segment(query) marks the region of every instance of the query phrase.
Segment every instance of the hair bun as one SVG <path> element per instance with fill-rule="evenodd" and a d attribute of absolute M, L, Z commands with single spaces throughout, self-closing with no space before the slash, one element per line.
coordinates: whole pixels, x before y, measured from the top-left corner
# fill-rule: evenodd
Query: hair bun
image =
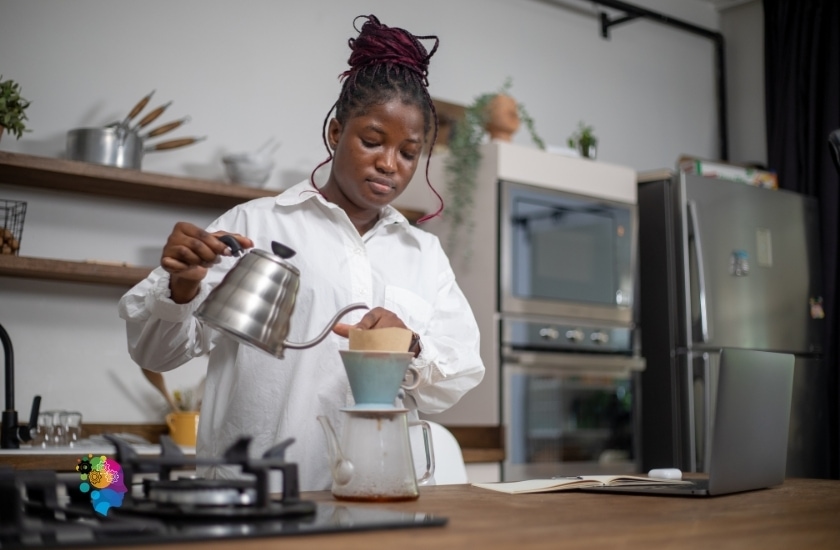
<path fill-rule="evenodd" d="M 416 36 L 401 28 L 387 26 L 381 23 L 375 15 L 357 16 L 354 23 L 361 18 L 366 19 L 359 32 L 358 37 L 349 39 L 348 43 L 352 51 L 348 62 L 351 67 L 340 76 L 344 78 L 365 67 L 378 64 L 402 66 L 418 74 L 423 80 L 424 85 L 429 85 L 427 80 L 429 60 L 438 48 L 439 40 L 436 36 Z M 431 52 L 427 51 L 420 41 L 426 39 L 435 40 Z"/>

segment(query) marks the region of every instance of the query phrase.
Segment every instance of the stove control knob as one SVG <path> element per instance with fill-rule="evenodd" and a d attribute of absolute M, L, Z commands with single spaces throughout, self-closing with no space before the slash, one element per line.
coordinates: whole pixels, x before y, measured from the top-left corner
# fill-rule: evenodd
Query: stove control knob
<path fill-rule="evenodd" d="M 559 336 L 558 330 L 552 327 L 544 327 L 539 330 L 539 336 L 544 340 L 556 340 Z"/>
<path fill-rule="evenodd" d="M 593 343 L 598 344 L 607 344 L 609 341 L 609 336 L 606 332 L 597 331 L 590 334 L 590 339 Z"/>
<path fill-rule="evenodd" d="M 567 340 L 574 343 L 581 342 L 584 338 L 584 334 L 582 330 L 578 329 L 572 329 L 567 331 L 565 335 Z"/>

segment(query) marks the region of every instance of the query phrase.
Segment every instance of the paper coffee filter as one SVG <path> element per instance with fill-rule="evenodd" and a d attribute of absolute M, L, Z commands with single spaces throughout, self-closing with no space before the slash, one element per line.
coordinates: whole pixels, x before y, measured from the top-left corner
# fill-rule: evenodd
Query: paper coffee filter
<path fill-rule="evenodd" d="M 357 350 L 403 352 L 408 351 L 413 333 L 407 329 L 395 327 L 375 329 L 364 330 L 362 329 L 351 329 L 349 335 L 349 350 Z"/>

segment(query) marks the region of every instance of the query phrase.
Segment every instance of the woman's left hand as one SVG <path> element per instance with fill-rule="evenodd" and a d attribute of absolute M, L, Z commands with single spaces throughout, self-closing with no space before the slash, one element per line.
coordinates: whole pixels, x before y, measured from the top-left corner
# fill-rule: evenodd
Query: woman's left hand
<path fill-rule="evenodd" d="M 381 307 L 375 307 L 367 312 L 357 324 L 353 325 L 342 323 L 337 323 L 332 330 L 337 334 L 344 337 L 349 337 L 349 333 L 351 329 L 361 329 L 365 330 L 377 328 L 384 328 L 395 327 L 409 329 L 402 320 L 393 312 Z"/>

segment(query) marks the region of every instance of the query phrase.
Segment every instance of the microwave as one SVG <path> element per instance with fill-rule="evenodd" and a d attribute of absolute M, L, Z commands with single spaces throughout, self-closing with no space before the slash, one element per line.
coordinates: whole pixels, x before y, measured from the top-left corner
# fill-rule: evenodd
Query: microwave
<path fill-rule="evenodd" d="M 499 268 L 500 275 L 499 298 L 501 314 L 540 315 L 621 324 L 632 324 L 634 317 L 634 302 L 636 278 L 637 205 L 557 189 L 499 180 Z"/>

